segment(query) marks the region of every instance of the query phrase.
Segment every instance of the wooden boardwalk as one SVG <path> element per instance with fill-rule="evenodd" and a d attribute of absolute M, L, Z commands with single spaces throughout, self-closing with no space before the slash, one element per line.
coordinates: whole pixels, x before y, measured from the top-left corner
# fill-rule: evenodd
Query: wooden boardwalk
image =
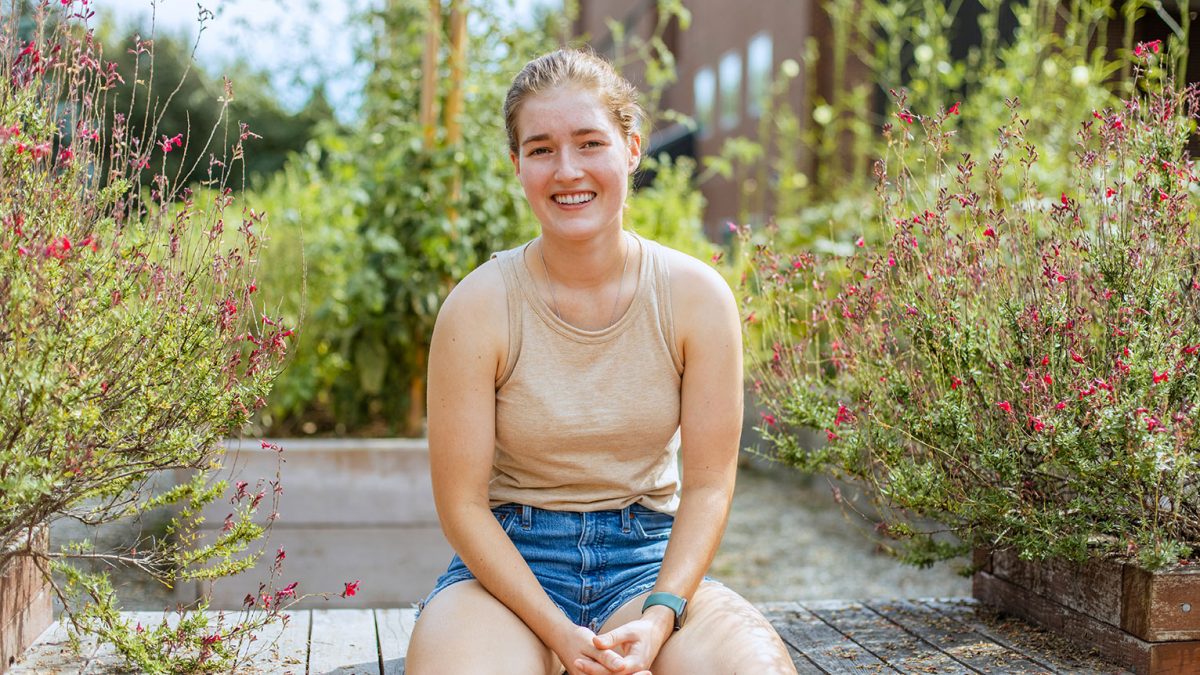
<path fill-rule="evenodd" d="M 964 674 L 1070 674 L 1093 675 L 1127 673 L 1078 653 L 1038 629 L 1014 620 L 1000 620 L 978 611 L 972 599 L 928 600 L 834 601 L 765 604 L 761 606 L 790 648 L 800 675 L 865 673 Z M 274 646 L 259 655 L 245 673 L 336 674 L 396 675 L 404 672 L 404 658 L 414 621 L 414 610 L 386 609 L 296 611 L 286 628 L 262 635 L 265 642 L 274 641 Z M 67 651 L 65 631 L 57 623 L 8 671 L 14 675 L 95 674 L 120 672 L 115 654 L 85 642 L 82 655 Z M 128 613 L 129 618 L 145 624 L 162 621 L 162 613 Z"/>

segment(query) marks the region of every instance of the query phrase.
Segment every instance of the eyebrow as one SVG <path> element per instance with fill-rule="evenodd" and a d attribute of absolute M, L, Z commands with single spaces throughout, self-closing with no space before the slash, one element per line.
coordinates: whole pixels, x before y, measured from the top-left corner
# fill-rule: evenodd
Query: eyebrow
<path fill-rule="evenodd" d="M 550 134 L 543 133 L 530 136 L 520 143 L 523 146 L 535 142 L 540 142 L 550 140 Z M 590 128 L 576 129 L 571 133 L 572 137 L 579 137 L 598 133 L 602 133 L 602 130 Z"/>

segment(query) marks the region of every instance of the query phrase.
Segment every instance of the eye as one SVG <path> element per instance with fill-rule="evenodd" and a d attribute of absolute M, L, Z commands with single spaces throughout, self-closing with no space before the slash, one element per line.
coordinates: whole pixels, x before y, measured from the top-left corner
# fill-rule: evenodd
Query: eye
<path fill-rule="evenodd" d="M 604 145 L 603 141 L 594 140 L 590 140 L 583 143 L 582 147 L 586 149 L 589 148 L 600 147 Z"/>
<path fill-rule="evenodd" d="M 549 148 L 543 147 L 536 147 L 528 152 L 527 156 L 533 156 L 543 154 L 550 152 Z"/>

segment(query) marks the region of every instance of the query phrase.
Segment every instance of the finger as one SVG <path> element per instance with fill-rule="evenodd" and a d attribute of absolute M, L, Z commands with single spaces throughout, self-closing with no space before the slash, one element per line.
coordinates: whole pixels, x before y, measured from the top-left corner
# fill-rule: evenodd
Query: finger
<path fill-rule="evenodd" d="M 590 659 L 580 658 L 575 661 L 575 668 L 586 675 L 611 675 L 612 671 L 599 663 Z"/>
<path fill-rule="evenodd" d="M 609 671 L 616 672 L 622 671 L 626 665 L 626 661 L 619 653 L 606 649 L 591 657 L 595 661 L 609 670 Z"/>
<path fill-rule="evenodd" d="M 615 631 L 607 634 L 593 636 L 592 640 L 593 644 L 597 649 L 604 650 L 610 650 L 616 647 L 620 642 L 615 635 Z"/>

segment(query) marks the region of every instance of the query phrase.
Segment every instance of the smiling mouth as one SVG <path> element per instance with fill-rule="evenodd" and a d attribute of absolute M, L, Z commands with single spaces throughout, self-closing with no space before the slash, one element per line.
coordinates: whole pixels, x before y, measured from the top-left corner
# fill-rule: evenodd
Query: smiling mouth
<path fill-rule="evenodd" d="M 563 205 L 576 205 L 589 202 L 597 196 L 594 192 L 587 192 L 585 193 L 577 193 L 566 195 L 555 195 L 551 198 L 557 203 Z"/>

